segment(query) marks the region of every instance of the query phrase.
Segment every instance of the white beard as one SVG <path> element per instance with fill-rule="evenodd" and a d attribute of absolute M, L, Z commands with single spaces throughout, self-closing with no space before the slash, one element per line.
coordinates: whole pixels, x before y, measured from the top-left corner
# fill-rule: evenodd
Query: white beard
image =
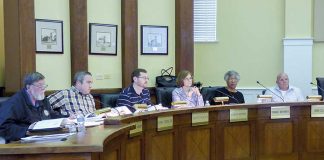
<path fill-rule="evenodd" d="M 31 90 L 31 95 L 36 99 L 34 100 L 39 100 L 39 101 L 44 99 L 45 98 L 45 94 L 44 93 L 38 94 L 37 94 L 32 91 Z"/>

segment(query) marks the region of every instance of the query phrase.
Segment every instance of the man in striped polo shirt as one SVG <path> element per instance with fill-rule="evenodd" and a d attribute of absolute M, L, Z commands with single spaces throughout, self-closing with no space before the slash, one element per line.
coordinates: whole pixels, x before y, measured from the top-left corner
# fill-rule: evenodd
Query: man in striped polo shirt
<path fill-rule="evenodd" d="M 117 106 L 126 106 L 130 111 L 135 112 L 136 110 L 134 107 L 135 104 L 142 104 L 151 105 L 149 89 L 146 89 L 149 78 L 146 70 L 138 68 L 133 71 L 131 76 L 132 80 L 132 84 L 121 92 L 117 101 Z"/>

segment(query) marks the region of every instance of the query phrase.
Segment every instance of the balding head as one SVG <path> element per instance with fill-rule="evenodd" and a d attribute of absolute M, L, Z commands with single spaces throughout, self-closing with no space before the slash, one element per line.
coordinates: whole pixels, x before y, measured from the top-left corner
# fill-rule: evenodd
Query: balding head
<path fill-rule="evenodd" d="M 283 72 L 281 74 L 280 72 L 277 76 L 277 78 L 276 82 L 279 88 L 279 89 L 284 91 L 288 90 L 289 86 L 289 78 L 287 74 Z"/>

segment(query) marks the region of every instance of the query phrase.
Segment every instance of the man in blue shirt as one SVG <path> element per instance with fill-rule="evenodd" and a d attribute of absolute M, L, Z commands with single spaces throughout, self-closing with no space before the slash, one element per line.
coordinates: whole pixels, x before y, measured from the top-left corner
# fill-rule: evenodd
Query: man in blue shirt
<path fill-rule="evenodd" d="M 45 95 L 45 90 L 47 86 L 45 82 L 45 78 L 42 74 L 37 72 L 32 72 L 34 73 L 27 74 L 24 79 L 24 88 L 4 102 L 0 108 L 0 137 L 4 138 L 7 142 L 19 139 L 26 136 L 28 129 L 33 127 L 32 123 L 39 121 L 47 119 L 57 118 L 61 118 L 61 115 L 53 111 Z"/>
<path fill-rule="evenodd" d="M 149 78 L 146 70 L 138 68 L 133 71 L 131 76 L 132 80 L 132 84 L 121 92 L 117 101 L 117 106 L 126 106 L 130 111 L 134 112 L 137 110 L 134 107 L 135 104 L 142 104 L 151 105 L 149 89 L 146 89 Z"/>

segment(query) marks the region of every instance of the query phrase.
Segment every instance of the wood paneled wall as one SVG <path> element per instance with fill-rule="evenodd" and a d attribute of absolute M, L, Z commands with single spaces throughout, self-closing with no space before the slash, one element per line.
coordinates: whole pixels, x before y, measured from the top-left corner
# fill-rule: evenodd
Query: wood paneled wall
<path fill-rule="evenodd" d="M 5 43 L 5 81 L 6 93 L 14 92 L 22 88 L 22 80 L 25 74 L 36 70 L 35 41 L 35 17 L 34 0 L 4 0 Z M 133 70 L 138 67 L 138 0 L 122 0 L 121 6 L 122 36 L 122 86 L 125 87 L 131 83 L 130 75 Z M 75 72 L 81 70 L 88 70 L 88 41 L 87 0 L 70 0 L 70 15 L 71 67 L 71 80 Z M 193 60 L 193 0 L 176 0 L 176 37 L 176 70 L 177 72 L 183 69 L 189 70 L 193 72 L 194 67 Z"/>
<path fill-rule="evenodd" d="M 35 71 L 35 30 L 34 1 L 26 0 L 4 0 L 4 25 L 5 47 L 5 83 L 6 91 L 11 92 L 16 91 L 23 87 L 23 79 L 25 74 L 30 72 Z"/>

